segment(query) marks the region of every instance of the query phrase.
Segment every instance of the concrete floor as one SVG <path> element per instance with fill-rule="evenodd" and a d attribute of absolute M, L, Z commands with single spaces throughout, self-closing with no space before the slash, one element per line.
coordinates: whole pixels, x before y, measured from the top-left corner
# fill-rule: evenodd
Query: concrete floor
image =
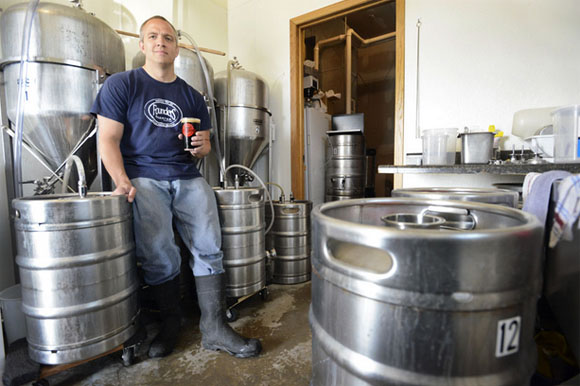
<path fill-rule="evenodd" d="M 236 330 L 246 336 L 260 338 L 264 349 L 258 358 L 238 359 L 224 353 L 204 350 L 200 343 L 201 337 L 198 326 L 199 312 L 194 304 L 185 312 L 180 340 L 175 351 L 170 356 L 159 359 L 148 359 L 147 354 L 148 344 L 153 338 L 157 325 L 153 323 L 148 323 L 148 338 L 138 351 L 137 363 L 125 368 L 120 361 L 120 353 L 116 353 L 73 368 L 47 378 L 51 386 L 88 385 L 188 385 L 219 386 L 230 385 L 242 386 L 246 385 L 259 386 L 273 385 L 282 386 L 294 386 L 309 385 L 311 373 L 311 334 L 308 322 L 308 309 L 310 302 L 310 282 L 294 285 L 269 285 L 270 295 L 265 302 L 259 295 L 253 296 L 237 306 L 240 318 L 231 324 Z"/>

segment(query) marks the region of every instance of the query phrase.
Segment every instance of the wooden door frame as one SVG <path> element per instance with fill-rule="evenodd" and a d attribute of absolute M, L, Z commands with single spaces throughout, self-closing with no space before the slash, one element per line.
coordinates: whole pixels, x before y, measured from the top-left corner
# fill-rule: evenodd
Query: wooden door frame
<path fill-rule="evenodd" d="M 404 122 L 404 49 L 405 23 L 405 0 L 345 0 L 291 19 L 290 24 L 290 51 L 291 115 L 291 181 L 293 194 L 299 199 L 304 199 L 304 178 L 305 172 L 304 151 L 304 110 L 303 87 L 303 65 L 305 56 L 304 35 L 304 30 L 317 24 L 367 8 L 376 6 L 384 3 L 396 1 L 396 63 L 395 88 L 394 165 L 402 165 L 404 158 L 403 138 Z M 395 175 L 394 188 L 402 187 L 402 175 Z"/>

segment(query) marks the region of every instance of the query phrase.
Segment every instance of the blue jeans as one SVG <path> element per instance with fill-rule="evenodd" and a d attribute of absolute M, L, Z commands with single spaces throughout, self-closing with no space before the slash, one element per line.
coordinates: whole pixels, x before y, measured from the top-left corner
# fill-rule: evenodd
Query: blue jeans
<path fill-rule="evenodd" d="M 221 232 L 215 196 L 212 189 L 202 177 L 186 180 L 162 181 L 146 178 L 136 178 L 131 180 L 137 191 L 133 204 L 134 228 L 137 258 L 144 272 L 144 281 L 150 285 L 158 285 L 176 277 L 180 273 L 181 259 L 180 251 L 174 240 L 173 224 L 174 220 L 179 234 L 193 256 L 189 263 L 195 277 L 224 273 L 222 261 L 223 255 L 221 249 Z"/>

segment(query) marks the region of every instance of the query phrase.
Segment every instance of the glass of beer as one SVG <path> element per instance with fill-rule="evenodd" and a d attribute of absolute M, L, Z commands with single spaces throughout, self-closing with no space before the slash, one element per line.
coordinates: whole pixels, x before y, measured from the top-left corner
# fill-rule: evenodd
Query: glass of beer
<path fill-rule="evenodd" d="M 195 134 L 199 130 L 201 121 L 197 118 L 187 117 L 181 118 L 181 131 L 183 136 L 184 146 L 184 150 L 192 150 L 193 148 L 191 145 L 191 139 Z"/>

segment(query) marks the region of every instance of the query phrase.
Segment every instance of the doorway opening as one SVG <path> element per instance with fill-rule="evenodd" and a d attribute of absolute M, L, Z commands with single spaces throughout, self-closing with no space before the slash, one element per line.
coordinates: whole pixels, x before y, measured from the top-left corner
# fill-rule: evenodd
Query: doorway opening
<path fill-rule="evenodd" d="M 373 171 L 369 170 L 375 196 L 388 196 L 393 187 L 401 187 L 400 176 L 384 175 L 377 174 L 376 164 L 403 164 L 404 26 L 404 0 L 346 0 L 290 20 L 291 70 L 291 92 L 292 190 L 297 197 L 304 199 L 307 195 L 309 169 L 314 167 L 309 164 L 306 148 L 308 141 L 305 125 L 305 116 L 308 123 L 311 110 L 316 109 L 333 117 L 351 114 L 364 121 L 364 132 L 367 154 L 376 154 Z M 324 176 L 316 178 L 315 183 L 324 185 Z"/>

